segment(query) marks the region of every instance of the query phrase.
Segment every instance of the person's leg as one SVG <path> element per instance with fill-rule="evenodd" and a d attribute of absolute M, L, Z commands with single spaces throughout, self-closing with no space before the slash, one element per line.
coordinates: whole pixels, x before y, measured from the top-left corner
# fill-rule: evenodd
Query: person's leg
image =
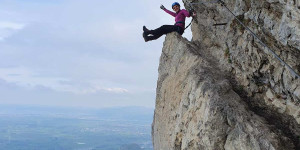
<path fill-rule="evenodd" d="M 152 40 L 158 39 L 160 37 L 164 34 L 170 33 L 174 31 L 177 31 L 178 29 L 178 27 L 173 25 L 164 25 L 154 30 L 145 31 L 144 33 L 146 37 L 147 41 Z M 149 36 L 147 35 L 151 34 L 154 36 Z"/>
<path fill-rule="evenodd" d="M 145 31 L 146 35 L 152 34 L 153 35 L 157 35 L 157 36 L 169 33 L 175 31 L 176 31 L 177 27 L 176 29 L 174 25 L 164 25 L 154 30 L 148 30 L 150 31 L 146 32 Z"/>
<path fill-rule="evenodd" d="M 184 33 L 184 29 L 183 28 L 178 26 L 178 28 L 177 32 L 181 35 Z"/>

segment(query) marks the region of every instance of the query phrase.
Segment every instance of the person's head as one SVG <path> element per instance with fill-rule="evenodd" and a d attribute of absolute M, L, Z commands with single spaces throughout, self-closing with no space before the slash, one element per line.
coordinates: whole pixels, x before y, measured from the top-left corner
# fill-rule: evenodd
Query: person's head
<path fill-rule="evenodd" d="M 172 9 L 176 12 L 178 12 L 180 9 L 180 4 L 178 2 L 174 2 L 172 5 Z"/>

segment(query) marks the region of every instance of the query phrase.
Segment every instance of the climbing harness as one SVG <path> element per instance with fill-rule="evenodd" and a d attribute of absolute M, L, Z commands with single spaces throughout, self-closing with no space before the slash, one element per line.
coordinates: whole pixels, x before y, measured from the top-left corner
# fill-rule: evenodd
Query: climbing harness
<path fill-rule="evenodd" d="M 191 22 L 183 29 L 185 30 L 190 26 L 194 19 L 193 16 Z"/>
<path fill-rule="evenodd" d="M 175 25 L 180 23 L 184 25 L 185 25 L 185 22 L 183 21 L 179 21 L 174 24 Z M 187 26 L 183 29 L 186 30 L 191 24 L 193 20 L 194 19 L 192 19 L 188 26 Z"/>
<path fill-rule="evenodd" d="M 181 24 L 179 23 L 184 24 L 186 23 L 182 21 L 181 21 L 179 21 L 175 23 L 175 25 L 177 24 Z"/>
<path fill-rule="evenodd" d="M 226 5 L 223 1 L 219 0 L 215 0 L 215 1 L 202 2 L 196 3 L 189 3 L 190 7 L 192 5 L 196 5 L 208 3 L 217 3 L 221 4 L 221 6 L 225 7 L 227 11 L 229 11 L 234 17 L 245 29 L 249 31 L 251 35 L 257 39 L 260 43 L 261 44 L 268 49 L 269 53 L 270 51 L 274 57 L 280 61 L 282 65 L 288 68 L 289 70 L 295 77 L 300 79 L 300 75 L 298 74 L 285 62 L 268 46 L 258 37 L 255 33 L 240 20 Z M 219 25 L 221 25 L 220 23 Z M 224 23 L 223 25 L 225 25 Z"/>
<path fill-rule="evenodd" d="M 177 22 L 173 25 L 182 24 L 183 24 L 184 27 L 185 23 L 186 22 L 180 21 Z M 183 27 L 178 26 L 178 28 L 177 32 L 180 33 L 181 33 L 181 28 Z M 183 32 L 182 30 L 183 33 L 186 28 L 183 28 Z"/>
<path fill-rule="evenodd" d="M 192 18 L 191 22 L 186 26 L 184 30 L 185 30 L 190 26 L 193 21 L 194 18 Z"/>

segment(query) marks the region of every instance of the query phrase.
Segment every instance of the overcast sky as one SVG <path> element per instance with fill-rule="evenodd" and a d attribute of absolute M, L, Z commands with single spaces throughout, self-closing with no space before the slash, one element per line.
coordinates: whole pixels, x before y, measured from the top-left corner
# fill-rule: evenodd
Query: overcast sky
<path fill-rule="evenodd" d="M 114 0 L 101 1 L 96 0 L 0 0 L 0 104 L 38 105 L 55 106 L 111 107 L 116 106 L 139 106 L 154 107 L 158 65 L 162 47 L 165 35 L 158 40 L 145 43 L 142 37 L 142 26 L 146 25 L 150 30 L 165 24 L 174 24 L 174 18 L 163 11 L 159 8 L 160 4 L 164 4 L 166 8 L 171 9 L 172 0 L 130 0 L 126 1 Z M 190 27 L 183 36 L 191 38 Z M 190 22 L 190 18 L 186 23 Z"/>

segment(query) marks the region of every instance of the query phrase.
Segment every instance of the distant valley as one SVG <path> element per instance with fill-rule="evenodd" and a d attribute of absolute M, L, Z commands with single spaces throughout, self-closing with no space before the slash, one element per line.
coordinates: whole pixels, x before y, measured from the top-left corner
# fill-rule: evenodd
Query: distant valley
<path fill-rule="evenodd" d="M 2 149 L 17 150 L 32 150 L 36 149 L 43 150 L 117 150 L 121 149 L 124 150 L 128 149 L 135 150 L 152 150 L 151 133 L 151 125 L 153 117 L 153 109 L 141 107 L 124 107 L 116 108 L 94 109 L 63 108 L 28 106 L 0 106 L 0 146 Z"/>

